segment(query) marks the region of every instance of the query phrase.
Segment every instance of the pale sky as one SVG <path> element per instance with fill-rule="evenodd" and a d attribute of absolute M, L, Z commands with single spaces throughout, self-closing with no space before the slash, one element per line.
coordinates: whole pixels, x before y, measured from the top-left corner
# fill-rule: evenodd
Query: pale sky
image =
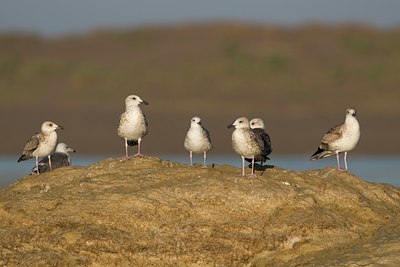
<path fill-rule="evenodd" d="M 71 33 L 81 33 L 101 28 L 135 27 L 148 24 L 157 24 L 218 21 L 237 21 L 261 23 L 270 23 L 289 26 L 310 22 L 322 22 L 327 24 L 349 22 L 356 22 L 384 28 L 400 25 L 400 0 L 394 0 L 144 0 L 140 1 L 134 0 L 0 0 L 0 32 L 21 31 L 32 32 L 47 36 L 58 36 Z"/>

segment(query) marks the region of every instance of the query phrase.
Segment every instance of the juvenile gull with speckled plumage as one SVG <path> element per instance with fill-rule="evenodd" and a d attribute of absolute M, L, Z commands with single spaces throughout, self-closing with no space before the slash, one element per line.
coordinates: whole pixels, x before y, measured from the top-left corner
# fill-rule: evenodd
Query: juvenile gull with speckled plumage
<path fill-rule="evenodd" d="M 253 118 L 255 119 L 250 120 L 250 127 L 256 136 L 257 139 L 261 141 L 263 145 L 263 149 L 261 154 L 255 155 L 255 157 L 254 161 L 259 163 L 260 161 L 261 165 L 267 160 L 269 160 L 269 155 L 271 154 L 272 150 L 270 137 L 266 131 L 265 130 L 265 125 L 262 119 L 258 118 Z M 249 158 L 244 159 L 249 162 L 253 160 Z"/>
<path fill-rule="evenodd" d="M 242 117 L 237 119 L 234 123 L 227 126 L 229 130 L 229 128 L 236 127 L 232 134 L 232 145 L 235 152 L 239 154 L 242 158 L 242 176 L 245 176 L 244 168 L 244 164 L 245 158 L 250 158 L 252 161 L 252 171 L 251 176 L 255 176 L 254 171 L 254 164 L 255 156 L 262 154 L 263 149 L 263 145 L 262 141 L 257 138 L 255 133 L 251 130 L 248 118 Z"/>
<path fill-rule="evenodd" d="M 72 148 L 70 148 L 67 144 L 63 143 L 58 143 L 57 145 L 54 153 L 50 155 L 50 158 L 53 170 L 57 168 L 63 167 L 71 165 L 71 161 L 70 157 L 69 152 L 76 152 L 76 150 Z M 38 165 L 39 169 L 39 172 L 42 173 L 51 171 L 49 162 L 48 158 L 45 158 L 40 161 Z M 33 169 L 32 167 L 32 172 L 37 172 L 37 170 L 35 166 Z"/>
<path fill-rule="evenodd" d="M 63 127 L 49 121 L 46 121 L 42 124 L 40 133 L 37 133 L 30 138 L 27 142 L 25 146 L 21 156 L 18 160 L 18 162 L 22 161 L 27 160 L 34 157 L 36 158 L 36 163 L 37 173 L 39 176 L 38 159 L 40 157 L 48 157 L 50 170 L 52 169 L 52 166 L 50 156 L 54 151 L 56 147 L 57 141 L 57 136 L 56 129 L 63 129 Z"/>
<path fill-rule="evenodd" d="M 126 159 L 129 159 L 128 152 L 128 145 L 131 146 L 138 145 L 138 152 L 134 156 L 142 157 L 141 150 L 141 142 L 143 137 L 147 134 L 148 130 L 148 124 L 145 116 L 139 106 L 141 104 L 148 105 L 148 102 L 143 100 L 137 95 L 131 95 L 125 98 L 125 102 L 126 110 L 121 116 L 118 129 L 118 135 L 125 140 L 125 145 Z"/>
<path fill-rule="evenodd" d="M 190 161 L 190 166 L 193 166 L 192 153 L 204 153 L 203 160 L 204 158 L 203 164 L 203 168 L 206 168 L 206 155 L 207 151 L 211 150 L 213 146 L 212 145 L 209 132 L 207 129 L 202 126 L 200 117 L 193 117 L 191 120 L 191 125 L 186 135 L 184 143 L 184 147 L 189 151 Z"/>
<path fill-rule="evenodd" d="M 331 128 L 324 136 L 322 140 L 320 145 L 317 150 L 310 158 L 310 160 L 315 160 L 327 157 L 336 154 L 337 165 L 338 167 L 338 171 L 348 171 L 347 162 L 347 153 L 355 148 L 359 140 L 360 136 L 360 127 L 356 117 L 356 109 L 346 109 L 346 118 L 344 123 L 335 127 Z M 345 168 L 344 170 L 340 168 L 339 153 L 344 152 L 344 160 Z"/>

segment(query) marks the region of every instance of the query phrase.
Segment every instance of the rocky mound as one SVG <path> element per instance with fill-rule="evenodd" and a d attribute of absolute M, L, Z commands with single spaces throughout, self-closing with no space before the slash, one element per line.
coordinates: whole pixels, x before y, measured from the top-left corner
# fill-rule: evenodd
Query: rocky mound
<path fill-rule="evenodd" d="M 124 162 L 119 159 L 108 159 L 88 167 L 73 167 L 63 168 L 37 176 L 27 176 L 0 192 L 0 265 L 110 266 L 187 265 L 251 266 L 280 265 L 285 266 L 310 265 L 327 266 L 359 264 L 391 265 L 400 262 L 400 233 L 399 212 L 400 190 L 392 186 L 365 182 L 348 173 L 339 173 L 333 168 L 303 172 L 293 172 L 276 167 L 266 169 L 255 179 L 240 177 L 240 169 L 230 166 L 215 166 L 208 169 L 196 168 L 154 158 L 135 158 Z"/>

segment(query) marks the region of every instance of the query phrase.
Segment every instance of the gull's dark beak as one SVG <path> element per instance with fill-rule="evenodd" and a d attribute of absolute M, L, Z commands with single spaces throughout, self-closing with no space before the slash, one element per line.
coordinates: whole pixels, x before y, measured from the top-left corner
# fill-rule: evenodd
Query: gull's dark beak
<path fill-rule="evenodd" d="M 63 130 L 65 128 L 62 126 L 57 126 L 56 130 L 57 129 Z"/>
<path fill-rule="evenodd" d="M 226 127 L 229 129 L 233 127 L 235 126 L 232 124 L 231 124 Z"/>
<path fill-rule="evenodd" d="M 143 99 L 141 103 L 145 105 L 148 105 L 150 103 L 144 100 Z"/>

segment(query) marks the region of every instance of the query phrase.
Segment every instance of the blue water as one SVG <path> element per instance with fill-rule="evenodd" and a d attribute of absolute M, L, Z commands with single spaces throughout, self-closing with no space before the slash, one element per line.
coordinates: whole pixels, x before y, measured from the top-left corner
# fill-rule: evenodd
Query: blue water
<path fill-rule="evenodd" d="M 355 175 L 367 181 L 391 184 L 400 187 L 400 156 L 363 156 L 349 155 L 348 161 L 349 165 L 349 171 Z M 332 166 L 336 167 L 336 161 L 335 157 L 331 157 L 316 161 L 309 161 L 307 155 L 273 155 L 267 165 L 272 165 L 291 170 L 300 171 L 323 168 L 327 166 Z M 34 159 L 17 163 L 15 157 L 5 156 L 0 156 L 0 189 L 7 186 L 30 172 L 35 163 Z M 235 155 L 214 155 L 210 153 L 207 159 L 208 165 L 213 163 L 219 165 L 226 164 L 241 167 L 241 160 L 239 156 Z M 86 166 L 110 157 L 116 158 L 116 155 L 94 156 L 84 156 L 72 155 L 72 161 L 73 165 L 82 166 Z M 149 155 L 164 159 L 187 164 L 189 160 L 187 155 Z M 195 155 L 194 162 L 202 164 L 202 155 Z"/>

